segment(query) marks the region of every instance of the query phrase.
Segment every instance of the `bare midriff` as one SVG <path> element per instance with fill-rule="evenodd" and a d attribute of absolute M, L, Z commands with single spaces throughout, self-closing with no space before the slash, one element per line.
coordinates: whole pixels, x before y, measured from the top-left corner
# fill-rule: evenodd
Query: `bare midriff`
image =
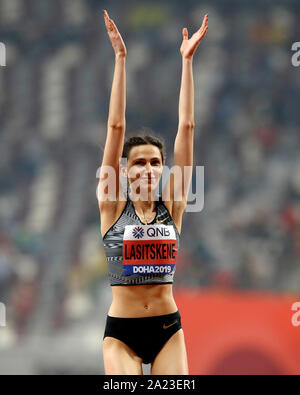
<path fill-rule="evenodd" d="M 178 309 L 173 297 L 172 284 L 157 284 L 153 285 L 141 285 L 119 286 L 112 286 L 113 300 L 108 312 L 108 315 L 114 317 L 132 318 L 137 317 L 143 317 L 168 314 L 176 312 Z"/>

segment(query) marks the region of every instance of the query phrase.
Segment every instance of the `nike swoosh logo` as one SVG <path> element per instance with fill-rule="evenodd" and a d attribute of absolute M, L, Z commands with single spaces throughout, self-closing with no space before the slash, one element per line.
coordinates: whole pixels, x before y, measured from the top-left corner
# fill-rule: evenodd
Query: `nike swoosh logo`
<path fill-rule="evenodd" d="M 178 321 L 176 319 L 176 321 L 168 325 L 163 324 L 163 329 L 166 329 L 173 325 Z"/>
<path fill-rule="evenodd" d="M 155 222 L 159 224 L 167 220 L 169 218 L 166 218 L 162 220 L 158 220 Z"/>

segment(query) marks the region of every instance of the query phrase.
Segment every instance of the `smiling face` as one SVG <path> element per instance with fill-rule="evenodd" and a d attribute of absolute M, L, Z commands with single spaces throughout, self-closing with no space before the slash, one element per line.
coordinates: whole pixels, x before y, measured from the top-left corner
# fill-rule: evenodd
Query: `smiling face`
<path fill-rule="evenodd" d="M 159 182 L 162 172 L 163 168 L 162 157 L 159 148 L 153 145 L 148 144 L 142 145 L 135 146 L 131 148 L 127 162 L 128 178 L 130 184 L 134 182 L 136 187 L 138 185 L 141 192 L 146 191 L 150 192 L 155 190 Z"/>

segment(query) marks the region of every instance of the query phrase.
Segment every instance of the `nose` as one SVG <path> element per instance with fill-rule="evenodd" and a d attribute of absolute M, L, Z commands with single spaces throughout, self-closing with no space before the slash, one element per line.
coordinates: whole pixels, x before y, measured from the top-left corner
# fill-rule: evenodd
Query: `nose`
<path fill-rule="evenodd" d="M 146 171 L 148 174 L 152 174 L 152 167 L 150 163 L 147 163 L 146 166 Z"/>

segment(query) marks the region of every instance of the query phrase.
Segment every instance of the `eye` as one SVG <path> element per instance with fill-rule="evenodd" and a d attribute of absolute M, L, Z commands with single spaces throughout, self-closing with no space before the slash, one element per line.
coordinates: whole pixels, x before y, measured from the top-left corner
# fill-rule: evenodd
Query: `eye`
<path fill-rule="evenodd" d="M 156 165 L 160 165 L 160 161 L 159 160 L 155 160 L 151 162 L 153 163 L 151 164 Z"/>

